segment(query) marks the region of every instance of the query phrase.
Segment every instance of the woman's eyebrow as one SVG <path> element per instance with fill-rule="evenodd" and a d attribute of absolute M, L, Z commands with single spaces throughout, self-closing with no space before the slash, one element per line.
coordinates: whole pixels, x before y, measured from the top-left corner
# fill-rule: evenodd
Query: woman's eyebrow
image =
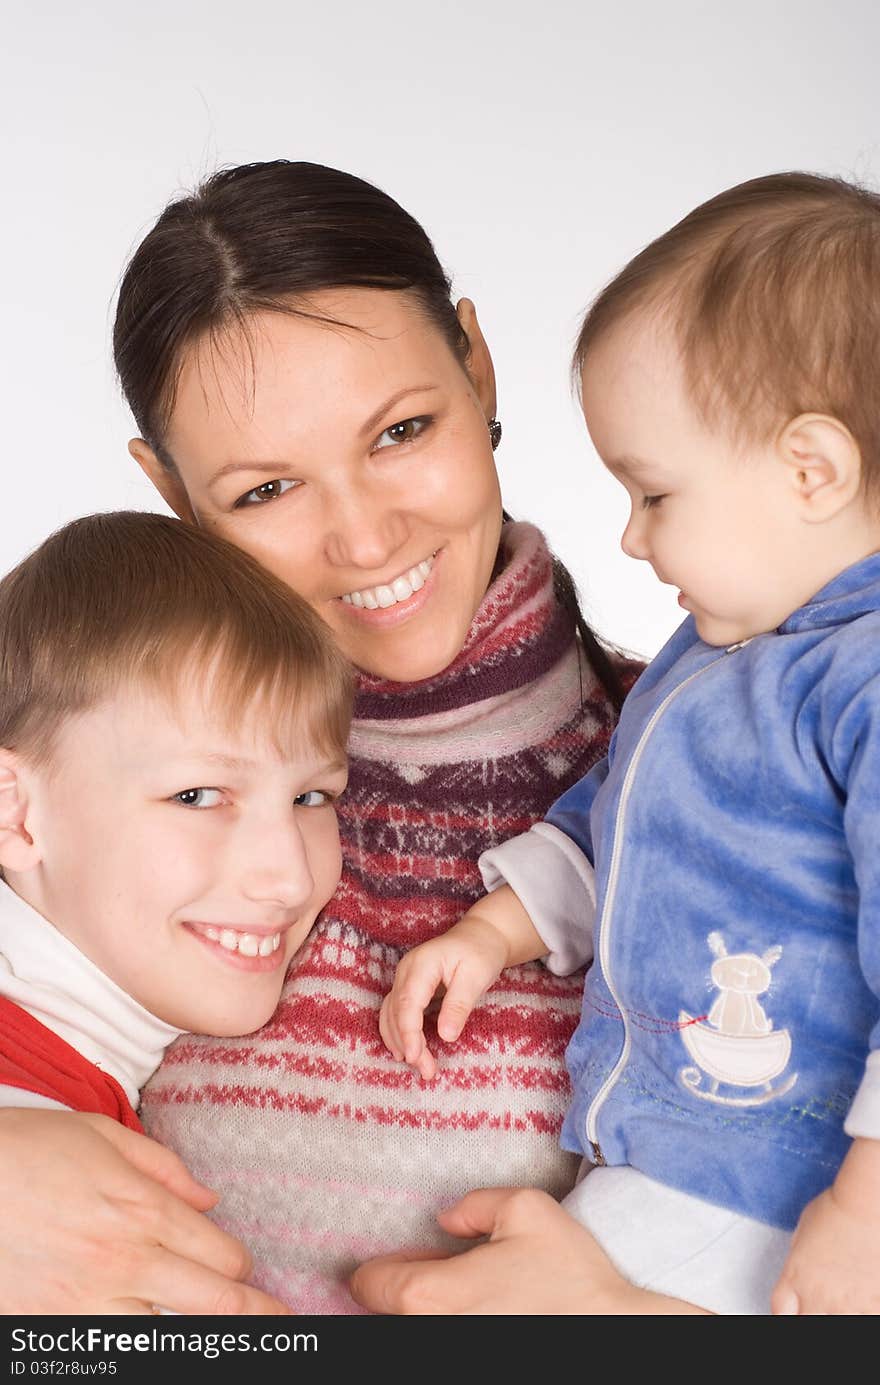
<path fill-rule="evenodd" d="M 271 474 L 276 477 L 283 468 L 284 464 L 276 459 L 262 462 L 256 461 L 239 461 L 227 463 L 216 470 L 208 479 L 206 483 L 208 488 L 212 487 L 217 481 L 229 474 L 242 471 Z"/>
<path fill-rule="evenodd" d="M 378 409 L 374 411 L 364 423 L 360 430 L 362 436 L 372 433 L 389 411 L 409 395 L 436 391 L 440 386 L 429 384 L 421 384 L 413 386 L 407 386 L 397 391 L 387 398 Z"/>

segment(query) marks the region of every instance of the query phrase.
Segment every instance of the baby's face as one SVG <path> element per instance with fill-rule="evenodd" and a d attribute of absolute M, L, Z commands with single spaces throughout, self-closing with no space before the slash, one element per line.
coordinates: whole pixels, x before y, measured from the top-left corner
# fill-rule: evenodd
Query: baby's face
<path fill-rule="evenodd" d="M 261 731 L 261 716 L 244 708 L 237 733 L 231 734 L 194 692 L 186 693 L 174 708 L 143 689 L 133 688 L 63 725 L 52 759 L 51 773 L 35 775 L 32 786 L 31 831 L 41 850 L 41 864 L 22 878 L 32 903 L 115 982 L 154 1014 L 178 1028 L 221 1036 L 248 1033 L 266 1023 L 277 1005 L 287 965 L 339 881 L 341 861 L 334 800 L 346 784 L 346 764 L 308 744 L 278 750 Z"/>
<path fill-rule="evenodd" d="M 632 511 L 621 541 L 626 554 L 649 561 L 660 581 L 679 589 L 679 605 L 693 614 L 702 640 L 723 647 L 777 627 L 827 580 L 825 572 L 810 574 L 788 472 L 772 444 L 739 448 L 719 430 L 709 430 L 689 397 L 671 334 L 660 327 L 639 319 L 611 330 L 588 354 L 582 382 L 584 412 L 591 438 L 603 462 L 628 491 Z"/>

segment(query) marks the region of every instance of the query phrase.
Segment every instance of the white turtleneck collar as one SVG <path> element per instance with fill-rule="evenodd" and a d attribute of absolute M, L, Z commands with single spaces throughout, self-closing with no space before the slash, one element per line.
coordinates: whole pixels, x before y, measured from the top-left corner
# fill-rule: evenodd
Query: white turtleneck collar
<path fill-rule="evenodd" d="M 98 968 L 59 931 L 14 892 L 0 876 L 0 994 L 9 998 L 121 1084 L 132 1107 L 137 1109 L 140 1090 L 158 1066 L 168 1045 L 183 1032 L 152 1015 Z"/>

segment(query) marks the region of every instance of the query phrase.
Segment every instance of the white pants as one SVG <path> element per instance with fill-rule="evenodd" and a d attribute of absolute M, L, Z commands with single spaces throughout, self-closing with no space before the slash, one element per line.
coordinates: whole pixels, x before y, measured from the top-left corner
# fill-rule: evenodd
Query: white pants
<path fill-rule="evenodd" d="M 624 1277 L 634 1285 L 685 1300 L 720 1315 L 769 1315 L 770 1297 L 788 1253 L 792 1234 L 659 1184 L 629 1166 L 595 1167 L 585 1163 L 580 1179 L 561 1205 L 589 1230 Z"/>

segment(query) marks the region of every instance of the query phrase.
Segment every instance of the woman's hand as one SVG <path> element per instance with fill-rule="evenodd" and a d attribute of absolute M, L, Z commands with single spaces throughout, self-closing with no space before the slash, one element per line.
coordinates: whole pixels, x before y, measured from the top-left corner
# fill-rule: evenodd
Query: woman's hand
<path fill-rule="evenodd" d="M 857 1137 L 852 1144 L 833 1184 L 806 1206 L 800 1218 L 783 1271 L 772 1295 L 771 1306 L 774 1315 L 877 1315 L 880 1311 L 880 1140 Z"/>
<path fill-rule="evenodd" d="M 357 1268 L 349 1284 L 355 1301 L 377 1313 L 405 1315 L 681 1315 L 703 1313 L 698 1307 L 633 1287 L 621 1276 L 590 1233 L 546 1193 L 531 1189 L 497 1188 L 474 1191 L 439 1216 L 440 1225 L 453 1235 L 464 1237 L 488 1236 L 489 1240 L 463 1254 L 441 1257 L 432 1252 L 404 1252 L 380 1257 Z"/>
<path fill-rule="evenodd" d="M 392 1056 L 411 1065 L 428 1081 L 436 1074 L 437 1063 L 426 1042 L 423 1029 L 424 1012 L 438 989 L 446 988 L 437 1021 L 438 1036 L 451 1043 L 458 1038 L 473 1008 L 508 963 L 508 944 L 498 929 L 471 911 L 444 935 L 414 948 L 404 956 L 397 968 L 392 988 L 382 1004 L 379 1016 L 380 1033 Z"/>
<path fill-rule="evenodd" d="M 286 1314 L 288 1310 L 262 1292 L 239 1282 L 249 1274 L 252 1265 L 246 1249 L 202 1214 L 216 1203 L 217 1195 L 194 1180 L 178 1157 L 154 1141 L 104 1117 L 43 1110 L 7 1108 L 0 1111 L 0 1185 L 3 1189 L 3 1229 L 0 1256 L 0 1303 L 4 1314 L 149 1314 L 157 1304 L 181 1314 L 210 1315 Z"/>

